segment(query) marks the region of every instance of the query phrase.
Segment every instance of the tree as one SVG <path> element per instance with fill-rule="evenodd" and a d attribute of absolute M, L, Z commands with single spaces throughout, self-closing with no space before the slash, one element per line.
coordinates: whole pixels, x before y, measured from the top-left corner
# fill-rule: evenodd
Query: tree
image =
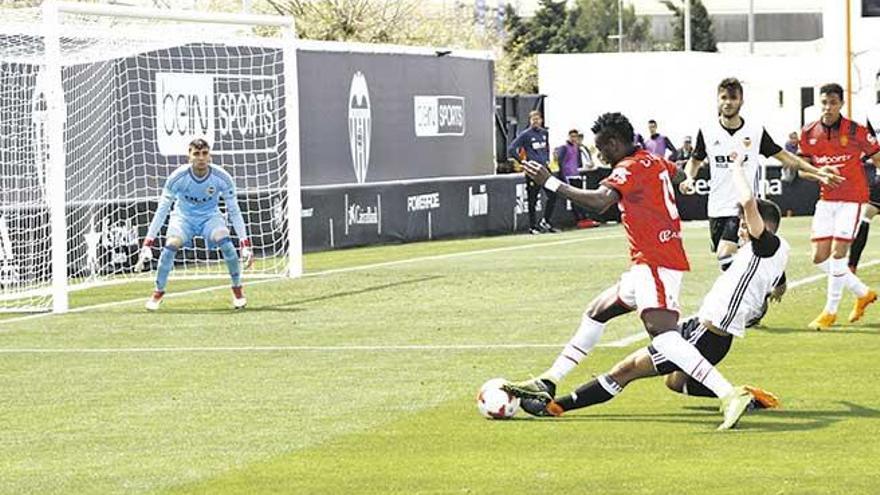
<path fill-rule="evenodd" d="M 718 52 L 712 20 L 701 0 L 684 0 L 691 1 L 691 47 L 693 51 Z M 684 11 L 683 6 L 679 6 L 677 0 L 674 4 L 672 0 L 662 0 L 662 2 L 674 15 L 672 22 L 674 38 L 672 44 L 673 50 L 684 50 Z"/>
<path fill-rule="evenodd" d="M 576 6 L 579 12 L 575 29 L 585 37 L 587 41 L 583 51 L 590 52 L 611 52 L 619 50 L 617 36 L 619 31 L 618 20 L 618 15 L 620 4 L 619 0 L 578 0 Z M 621 13 L 623 28 L 623 43 L 624 51 L 643 51 L 652 49 L 652 42 L 650 34 L 650 23 L 647 18 L 637 16 L 632 4 L 624 7 Z"/>
<path fill-rule="evenodd" d="M 608 36 L 618 35 L 618 9 L 620 4 L 619 0 L 578 0 L 570 9 L 565 1 L 542 0 L 532 19 L 524 20 L 509 6 L 505 18 L 505 31 L 507 36 L 502 57 L 497 65 L 498 87 L 499 91 L 534 93 L 538 90 L 536 55 L 542 53 L 574 53 L 615 51 L 619 49 L 617 40 Z M 652 49 L 648 19 L 637 17 L 633 6 L 627 6 L 622 11 L 624 47 L 627 51 Z"/>

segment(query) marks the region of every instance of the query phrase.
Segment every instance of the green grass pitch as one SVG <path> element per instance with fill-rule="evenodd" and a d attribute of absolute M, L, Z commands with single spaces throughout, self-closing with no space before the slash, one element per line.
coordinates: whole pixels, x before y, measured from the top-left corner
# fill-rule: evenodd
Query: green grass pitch
<path fill-rule="evenodd" d="M 20 319 L 6 315 L 0 323 L 0 493 L 146 494 L 361 493 L 808 494 L 880 492 L 880 322 L 880 307 L 871 307 L 864 321 L 821 334 L 805 328 L 824 305 L 824 280 L 795 287 L 744 340 L 738 340 L 720 369 L 731 381 L 764 387 L 780 395 L 784 409 L 747 414 L 735 431 L 718 433 L 717 402 L 672 395 L 657 378 L 634 383 L 614 401 L 551 421 L 519 416 L 509 421 L 489 421 L 478 416 L 474 398 L 477 388 L 489 378 L 523 379 L 546 368 L 575 329 L 585 304 L 628 266 L 626 241 L 620 226 L 542 236 L 510 236 L 325 252 L 305 256 L 307 277 L 247 285 L 249 308 L 233 313 L 228 289 L 187 293 L 221 281 L 172 282 L 160 313 L 147 315 L 142 306 L 150 284 L 136 283 L 74 293 L 73 308 L 133 299 L 137 301 L 54 316 Z M 717 274 L 703 223 L 685 227 L 686 246 L 694 269 L 684 280 L 682 302 L 687 314 L 693 313 Z M 792 245 L 789 282 L 817 274 L 809 262 L 809 219 L 784 219 L 782 232 Z M 602 371 L 646 341 L 599 349 L 560 387 L 563 392 Z M 627 316 L 611 323 L 603 340 L 606 344 L 641 331 L 635 317 Z M 880 265 L 866 265 L 859 273 L 868 284 L 880 287 Z M 880 239 L 873 236 L 862 263 L 880 258 Z M 847 293 L 840 308 L 844 321 L 853 300 Z"/>

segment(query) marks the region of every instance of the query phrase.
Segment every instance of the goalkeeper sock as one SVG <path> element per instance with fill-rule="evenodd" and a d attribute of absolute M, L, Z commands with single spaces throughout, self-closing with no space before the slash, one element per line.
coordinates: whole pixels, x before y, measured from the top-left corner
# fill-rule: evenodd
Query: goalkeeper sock
<path fill-rule="evenodd" d="M 170 245 L 165 245 L 161 253 L 158 264 L 156 283 L 156 290 L 164 292 L 167 284 L 168 277 L 172 269 L 178 248 Z"/>
<path fill-rule="evenodd" d="M 236 249 L 233 243 L 228 236 L 219 242 L 219 246 L 228 269 L 232 284 L 233 287 L 241 287 L 241 277 L 240 264 Z"/>

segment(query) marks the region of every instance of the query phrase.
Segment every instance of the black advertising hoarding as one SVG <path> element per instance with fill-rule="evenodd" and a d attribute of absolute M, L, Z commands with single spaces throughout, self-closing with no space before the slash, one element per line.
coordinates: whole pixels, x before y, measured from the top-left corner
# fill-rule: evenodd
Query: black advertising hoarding
<path fill-rule="evenodd" d="M 304 42 L 298 52 L 298 60 L 302 185 L 356 184 L 435 177 L 470 176 L 490 174 L 494 171 L 493 97 L 493 62 L 485 58 L 467 58 L 450 55 L 438 56 L 433 51 L 415 50 L 411 53 L 383 53 L 351 51 L 344 44 Z"/>
<path fill-rule="evenodd" d="M 862 0 L 862 17 L 880 17 L 880 0 Z"/>

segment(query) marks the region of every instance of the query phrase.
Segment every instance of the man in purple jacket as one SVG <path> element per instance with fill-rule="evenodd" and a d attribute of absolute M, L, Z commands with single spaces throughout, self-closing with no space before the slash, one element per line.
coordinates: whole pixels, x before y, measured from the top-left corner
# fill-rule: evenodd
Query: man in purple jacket
<path fill-rule="evenodd" d="M 666 136 L 658 133 L 657 128 L 657 122 L 652 119 L 648 121 L 649 137 L 644 140 L 644 148 L 652 154 L 665 158 L 667 150 L 674 154 L 675 154 L 677 150 Z"/>
<path fill-rule="evenodd" d="M 566 142 L 553 150 L 554 157 L 559 165 L 559 179 L 566 183 L 570 184 L 573 177 L 578 183 L 578 188 L 584 179 L 580 174 L 588 164 L 583 163 L 584 159 L 589 160 L 589 152 L 586 150 L 586 157 L 582 151 L 582 134 L 576 129 L 571 129 L 568 133 L 568 138 Z M 576 223 L 579 228 L 586 228 L 598 226 L 598 222 L 590 218 L 587 213 L 579 206 L 572 203 L 572 213 Z"/>

